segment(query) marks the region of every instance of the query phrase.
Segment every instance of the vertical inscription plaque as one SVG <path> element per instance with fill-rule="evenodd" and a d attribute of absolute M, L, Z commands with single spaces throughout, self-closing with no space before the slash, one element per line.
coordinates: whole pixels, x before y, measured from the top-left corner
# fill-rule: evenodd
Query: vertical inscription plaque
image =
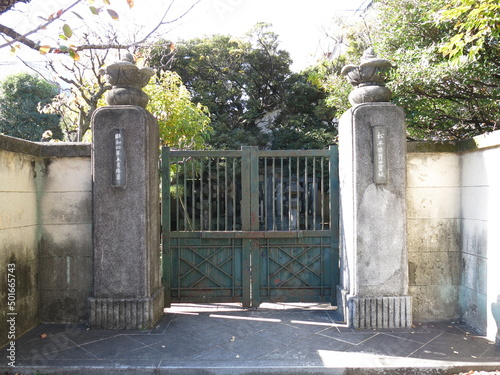
<path fill-rule="evenodd" d="M 112 185 L 115 187 L 125 187 L 126 183 L 125 155 L 124 142 L 124 129 L 114 129 L 113 134 L 114 147 L 113 164 L 113 170 Z"/>
<path fill-rule="evenodd" d="M 373 126 L 373 147 L 374 155 L 373 159 L 374 171 L 374 184 L 386 184 L 388 175 L 387 166 L 387 130 L 385 126 Z"/>

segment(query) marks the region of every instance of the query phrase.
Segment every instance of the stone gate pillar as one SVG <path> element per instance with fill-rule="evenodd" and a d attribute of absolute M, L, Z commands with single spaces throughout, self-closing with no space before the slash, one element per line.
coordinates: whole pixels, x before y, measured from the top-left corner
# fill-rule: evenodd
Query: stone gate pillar
<path fill-rule="evenodd" d="M 339 307 L 349 325 L 355 328 L 383 328 L 410 327 L 412 322 L 411 298 L 408 294 L 408 273 L 406 239 L 406 132 L 403 110 L 389 102 L 391 93 L 384 85 L 382 77 L 383 71 L 390 67 L 390 62 L 376 57 L 371 50 L 367 50 L 359 66 L 347 66 L 342 71 L 356 87 L 349 98 L 353 107 L 342 116 L 339 123 L 340 226 L 341 268 L 341 280 L 338 290 Z"/>
<path fill-rule="evenodd" d="M 107 100 L 110 105 L 97 110 L 93 117 L 92 169 L 93 173 L 93 233 L 94 255 L 94 287 L 93 296 L 90 300 L 91 310 L 90 322 L 92 326 L 108 329 L 148 329 L 153 327 L 162 315 L 164 294 L 161 283 L 160 262 L 160 248 L 159 177 L 158 173 L 159 145 L 158 125 L 156 119 L 143 108 L 149 99 L 141 90 L 151 77 L 152 71 L 148 69 L 138 69 L 127 56 L 127 60 L 110 65 L 103 73 L 113 88 L 108 94 Z"/>

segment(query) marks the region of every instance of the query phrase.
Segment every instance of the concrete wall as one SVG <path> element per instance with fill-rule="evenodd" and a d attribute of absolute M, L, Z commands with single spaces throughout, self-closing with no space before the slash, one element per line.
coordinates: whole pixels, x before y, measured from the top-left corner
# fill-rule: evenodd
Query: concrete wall
<path fill-rule="evenodd" d="M 474 138 L 473 142 L 468 143 L 472 150 L 462 154 L 461 160 L 462 180 L 461 214 L 462 218 L 462 272 L 459 301 L 461 313 L 465 321 L 487 334 L 489 338 L 494 338 L 496 331 L 496 326 L 491 313 L 491 303 L 496 301 L 497 297 L 500 293 L 500 175 L 499 171 L 500 161 L 500 131 L 491 134 Z"/>
<path fill-rule="evenodd" d="M 462 319 L 492 339 L 497 329 L 489 307 L 500 292 L 500 230 L 500 175 L 497 170 L 500 163 L 500 131 L 462 142 L 432 143 L 409 143 L 407 158 L 408 248 L 409 253 L 410 293 L 414 298 L 414 320 L 419 321 L 432 321 Z"/>
<path fill-rule="evenodd" d="M 38 323 L 39 301 L 39 293 L 37 289 L 37 281 L 39 272 L 38 255 L 38 246 L 40 239 L 37 212 L 38 202 L 35 175 L 39 166 L 32 156 L 0 150 L 0 276 L 0 299 L 1 303 L 0 310 L 2 318 L 0 328 L 0 346 L 7 341 L 7 330 L 10 326 L 5 324 L 7 316 L 7 272 L 9 264 L 15 264 L 14 274 L 16 282 L 15 293 L 15 310 L 17 314 L 14 328 L 18 334 L 25 332 Z"/>
<path fill-rule="evenodd" d="M 429 151 L 420 153 L 408 152 L 407 160 L 407 241 L 409 268 L 409 292 L 413 297 L 413 316 L 415 321 L 435 321 L 457 319 L 460 314 L 458 302 L 461 260 L 460 237 L 461 226 L 460 211 L 461 182 L 460 169 L 460 157 L 457 153 Z"/>
<path fill-rule="evenodd" d="M 88 301 L 92 288 L 91 182 L 90 155 L 90 144 L 48 144 L 34 143 L 0 135 L 0 267 L 2 276 L 6 274 L 8 264 L 16 264 L 16 334 L 20 335 L 40 322 L 76 322 L 87 319 L 89 311 Z M 7 301 L 7 292 L 6 278 L 2 277 L 0 281 L 0 301 Z M 6 326 L 2 325 L 0 329 L 0 345 L 5 343 L 7 337 Z M 0 306 L 0 315 L 5 318 L 7 311 L 7 304 L 3 302 Z"/>

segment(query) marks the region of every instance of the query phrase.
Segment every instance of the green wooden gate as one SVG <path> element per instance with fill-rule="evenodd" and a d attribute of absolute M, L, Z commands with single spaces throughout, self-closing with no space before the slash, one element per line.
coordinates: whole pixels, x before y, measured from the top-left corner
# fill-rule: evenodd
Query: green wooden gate
<path fill-rule="evenodd" d="M 257 306 L 263 302 L 328 302 L 336 305 L 336 287 L 338 279 L 338 146 L 332 146 L 327 150 L 263 151 L 253 147 L 244 147 L 240 150 L 228 151 L 174 151 L 167 148 L 162 149 L 162 212 L 163 276 L 166 306 L 174 302 L 240 302 L 245 306 Z"/>

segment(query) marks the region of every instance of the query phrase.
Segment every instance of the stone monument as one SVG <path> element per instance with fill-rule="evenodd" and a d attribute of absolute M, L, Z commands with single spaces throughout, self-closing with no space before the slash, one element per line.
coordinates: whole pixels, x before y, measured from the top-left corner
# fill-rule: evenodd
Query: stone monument
<path fill-rule="evenodd" d="M 364 54 L 359 66 L 349 65 L 343 68 L 342 72 L 355 87 L 349 97 L 352 107 L 340 118 L 339 127 L 340 226 L 341 268 L 341 280 L 338 290 L 339 309 L 350 326 L 357 328 L 402 328 L 411 326 L 412 321 L 411 298 L 408 294 L 408 273 L 406 241 L 406 130 L 403 110 L 389 102 L 391 93 L 384 83 L 384 74 L 391 66 L 390 61 L 378 58 L 370 48 Z"/>
<path fill-rule="evenodd" d="M 92 152 L 93 194 L 94 291 L 91 300 L 91 326 L 108 329 L 151 329 L 162 315 L 164 294 L 161 283 L 160 258 L 160 217 L 158 160 L 159 156 L 159 134 L 157 120 L 144 109 L 149 99 L 142 90 L 154 73 L 150 68 L 139 69 L 133 62 L 133 57 L 129 53 L 123 60 L 109 66 L 100 72 L 112 87 L 107 96 L 108 106 L 99 108 L 93 115 L 92 126 L 93 135 Z"/>

